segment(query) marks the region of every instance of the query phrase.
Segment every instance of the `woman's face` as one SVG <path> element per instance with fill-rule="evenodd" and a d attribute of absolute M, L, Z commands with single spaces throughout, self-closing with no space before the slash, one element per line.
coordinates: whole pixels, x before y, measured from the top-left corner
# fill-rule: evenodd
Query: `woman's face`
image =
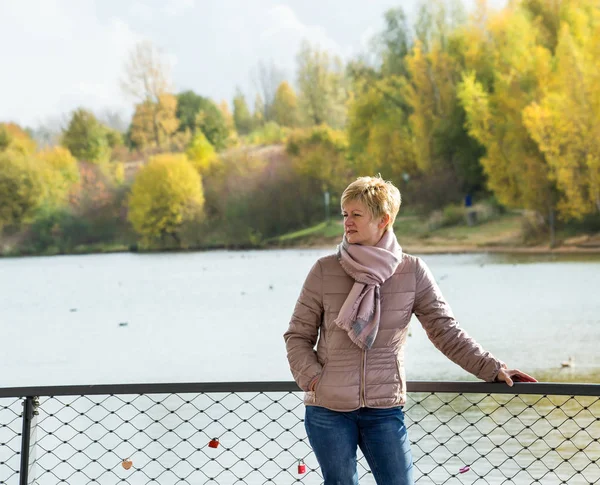
<path fill-rule="evenodd" d="M 373 246 L 377 244 L 383 235 L 386 216 L 376 219 L 372 217 L 370 212 L 364 204 L 356 199 L 348 202 L 342 207 L 342 214 L 344 221 L 344 231 L 347 241 L 352 244 L 369 245 Z"/>

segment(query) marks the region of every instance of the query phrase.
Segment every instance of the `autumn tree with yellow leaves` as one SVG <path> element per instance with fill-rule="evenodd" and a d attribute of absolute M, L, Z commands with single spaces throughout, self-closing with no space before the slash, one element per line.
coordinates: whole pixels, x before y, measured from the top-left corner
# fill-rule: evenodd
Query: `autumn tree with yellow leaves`
<path fill-rule="evenodd" d="M 201 177 L 190 162 L 185 154 L 164 154 L 152 157 L 147 165 L 141 169 L 137 175 L 132 187 L 129 199 L 129 211 L 128 218 L 136 232 L 142 237 L 142 241 L 148 245 L 158 241 L 165 244 L 170 236 L 177 245 L 181 244 L 180 232 L 184 223 L 196 217 L 201 213 L 204 203 L 204 198 Z"/>
<path fill-rule="evenodd" d="M 32 220 L 35 213 L 42 203 L 45 194 L 43 177 L 33 158 L 19 153 L 5 150 L 0 152 L 0 235 L 5 226 L 16 226 Z"/>
<path fill-rule="evenodd" d="M 582 2 L 576 9 L 571 5 L 565 8 L 561 25 L 556 41 L 555 68 L 549 78 L 542 98 L 528 106 L 523 113 L 524 123 L 529 133 L 546 159 L 561 196 L 557 207 L 562 217 L 580 219 L 589 214 L 600 211 L 600 89 L 600 69 L 600 11 L 590 2 Z"/>
<path fill-rule="evenodd" d="M 511 6 L 499 13 L 490 16 L 479 40 L 483 43 L 489 42 L 493 51 L 491 80 L 479 78 L 476 68 L 486 63 L 474 55 L 467 66 L 459 90 L 459 96 L 467 114 L 467 127 L 469 134 L 485 147 L 486 153 L 480 160 L 488 179 L 488 186 L 503 205 L 534 210 L 553 223 L 556 204 L 556 190 L 546 158 L 529 134 L 523 120 L 523 112 L 530 103 L 541 99 L 551 73 L 552 52 L 543 46 L 541 33 L 525 10 L 519 6 Z M 481 49 L 478 54 L 485 55 L 487 49 Z M 491 82 L 485 86 L 481 79 Z"/>
<path fill-rule="evenodd" d="M 287 81 L 283 81 L 277 88 L 275 95 L 273 104 L 271 108 L 272 116 L 273 120 L 281 126 L 283 126 L 292 128 L 298 126 L 299 121 L 298 104 L 297 97 L 293 89 Z"/>
<path fill-rule="evenodd" d="M 125 75 L 121 82 L 121 86 L 124 92 L 138 101 L 130 130 L 130 140 L 139 147 L 151 146 L 162 147 L 178 129 L 179 121 L 176 116 L 177 106 L 177 98 L 173 95 L 168 66 L 155 46 L 149 41 L 142 41 L 136 45 L 130 54 L 125 69 Z"/>
<path fill-rule="evenodd" d="M 67 148 L 61 147 L 52 147 L 44 150 L 36 154 L 35 158 L 38 163 L 38 168 L 41 172 L 45 190 L 44 203 L 52 207 L 59 207 L 67 205 L 69 200 L 69 196 L 73 188 L 80 180 L 80 174 L 77 161 Z"/>
<path fill-rule="evenodd" d="M 480 34 L 475 40 L 486 47 L 470 57 L 471 69 L 465 72 L 460 90 L 461 100 L 468 115 L 467 126 L 470 134 L 486 147 L 486 153 L 481 162 L 488 177 L 489 187 L 504 205 L 535 210 L 549 222 L 551 229 L 551 245 L 553 241 L 553 225 L 556 211 L 565 220 L 600 211 L 598 121 L 599 113 L 598 76 L 600 28 L 600 6 L 591 0 L 578 2 L 568 1 L 558 3 L 552 7 L 537 0 L 526 0 L 509 6 L 500 12 L 488 16 L 483 27 L 481 22 L 469 30 Z M 487 64 L 492 68 L 482 73 L 479 68 Z M 486 52 L 494 54 L 486 60 L 482 59 Z"/>

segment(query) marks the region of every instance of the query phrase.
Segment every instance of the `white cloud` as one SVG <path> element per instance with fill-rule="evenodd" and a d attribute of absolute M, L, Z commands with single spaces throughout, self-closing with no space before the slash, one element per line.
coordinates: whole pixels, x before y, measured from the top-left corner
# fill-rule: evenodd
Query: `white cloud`
<path fill-rule="evenodd" d="M 113 18 L 106 22 L 100 22 L 97 17 L 94 0 L 83 0 L 76 3 L 58 0 L 32 0 L 24 2 L 4 2 L 0 8 L 0 44 L 8 47 L 15 38 L 19 48 L 3 52 L 3 71 L 10 74 L 0 77 L 0 116 L 4 119 L 11 119 L 26 125 L 33 125 L 50 116 L 59 116 L 81 105 L 92 110 L 101 111 L 110 108 L 122 112 L 131 110 L 131 103 L 125 100 L 121 94 L 119 81 L 126 58 L 130 50 L 142 37 L 134 31 L 121 18 Z M 25 21 L 28 34 L 24 36 Z"/>
<path fill-rule="evenodd" d="M 295 48 L 288 52 L 297 52 L 297 47 L 301 41 L 305 39 L 324 50 L 328 50 L 335 54 L 342 55 L 345 53 L 339 44 L 329 36 L 323 27 L 316 25 L 309 25 L 302 23 L 295 13 L 292 8 L 286 5 L 278 5 L 267 11 L 267 20 L 269 27 L 262 32 L 260 36 L 263 43 L 269 43 L 272 47 L 272 43 L 296 44 Z"/>
<path fill-rule="evenodd" d="M 260 60 L 268 62 L 272 61 L 283 71 L 287 73 L 294 73 L 296 69 L 296 56 L 300 49 L 302 43 L 305 39 L 313 46 L 339 56 L 343 59 L 348 59 L 352 52 L 351 47 L 341 45 L 329 35 L 326 29 L 320 25 L 303 23 L 298 17 L 292 8 L 286 5 L 277 5 L 267 10 L 260 24 L 261 30 L 256 43 L 253 47 L 251 54 L 254 64 Z"/>
<path fill-rule="evenodd" d="M 153 18 L 154 14 L 154 9 L 141 1 L 134 1 L 129 8 L 129 15 L 134 18 L 138 19 L 142 19 L 147 21 Z"/>
<path fill-rule="evenodd" d="M 182 15 L 188 10 L 194 8 L 195 4 L 195 0 L 162 0 L 157 2 L 148 0 L 136 0 L 129 6 L 129 13 L 132 17 L 139 18 L 148 21 L 164 14 L 172 17 Z"/>
<path fill-rule="evenodd" d="M 168 0 L 163 8 L 164 12 L 172 16 L 181 15 L 187 10 L 194 7 L 195 1 L 193 0 Z"/>

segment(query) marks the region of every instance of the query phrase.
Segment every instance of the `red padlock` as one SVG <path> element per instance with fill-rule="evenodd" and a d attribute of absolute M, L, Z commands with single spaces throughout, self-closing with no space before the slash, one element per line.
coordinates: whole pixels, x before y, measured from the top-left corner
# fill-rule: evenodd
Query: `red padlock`
<path fill-rule="evenodd" d="M 218 448 L 219 444 L 219 442 L 218 438 L 215 438 L 211 439 L 208 445 L 211 448 Z"/>
<path fill-rule="evenodd" d="M 298 464 L 298 474 L 302 474 L 306 473 L 306 466 L 302 459 L 300 460 Z"/>

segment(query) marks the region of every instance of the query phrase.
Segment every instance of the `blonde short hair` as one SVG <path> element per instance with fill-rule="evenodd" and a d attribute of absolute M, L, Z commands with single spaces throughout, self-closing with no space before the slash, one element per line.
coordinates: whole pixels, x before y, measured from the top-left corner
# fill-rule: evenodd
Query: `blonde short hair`
<path fill-rule="evenodd" d="M 399 189 L 393 185 L 391 181 L 384 181 L 379 174 L 377 177 L 360 177 L 349 185 L 344 191 L 341 198 L 341 204 L 342 208 L 348 201 L 358 201 L 364 204 L 374 218 L 378 218 L 386 214 L 390 215 L 390 220 L 385 230 L 391 230 L 401 204 L 401 195 Z"/>

